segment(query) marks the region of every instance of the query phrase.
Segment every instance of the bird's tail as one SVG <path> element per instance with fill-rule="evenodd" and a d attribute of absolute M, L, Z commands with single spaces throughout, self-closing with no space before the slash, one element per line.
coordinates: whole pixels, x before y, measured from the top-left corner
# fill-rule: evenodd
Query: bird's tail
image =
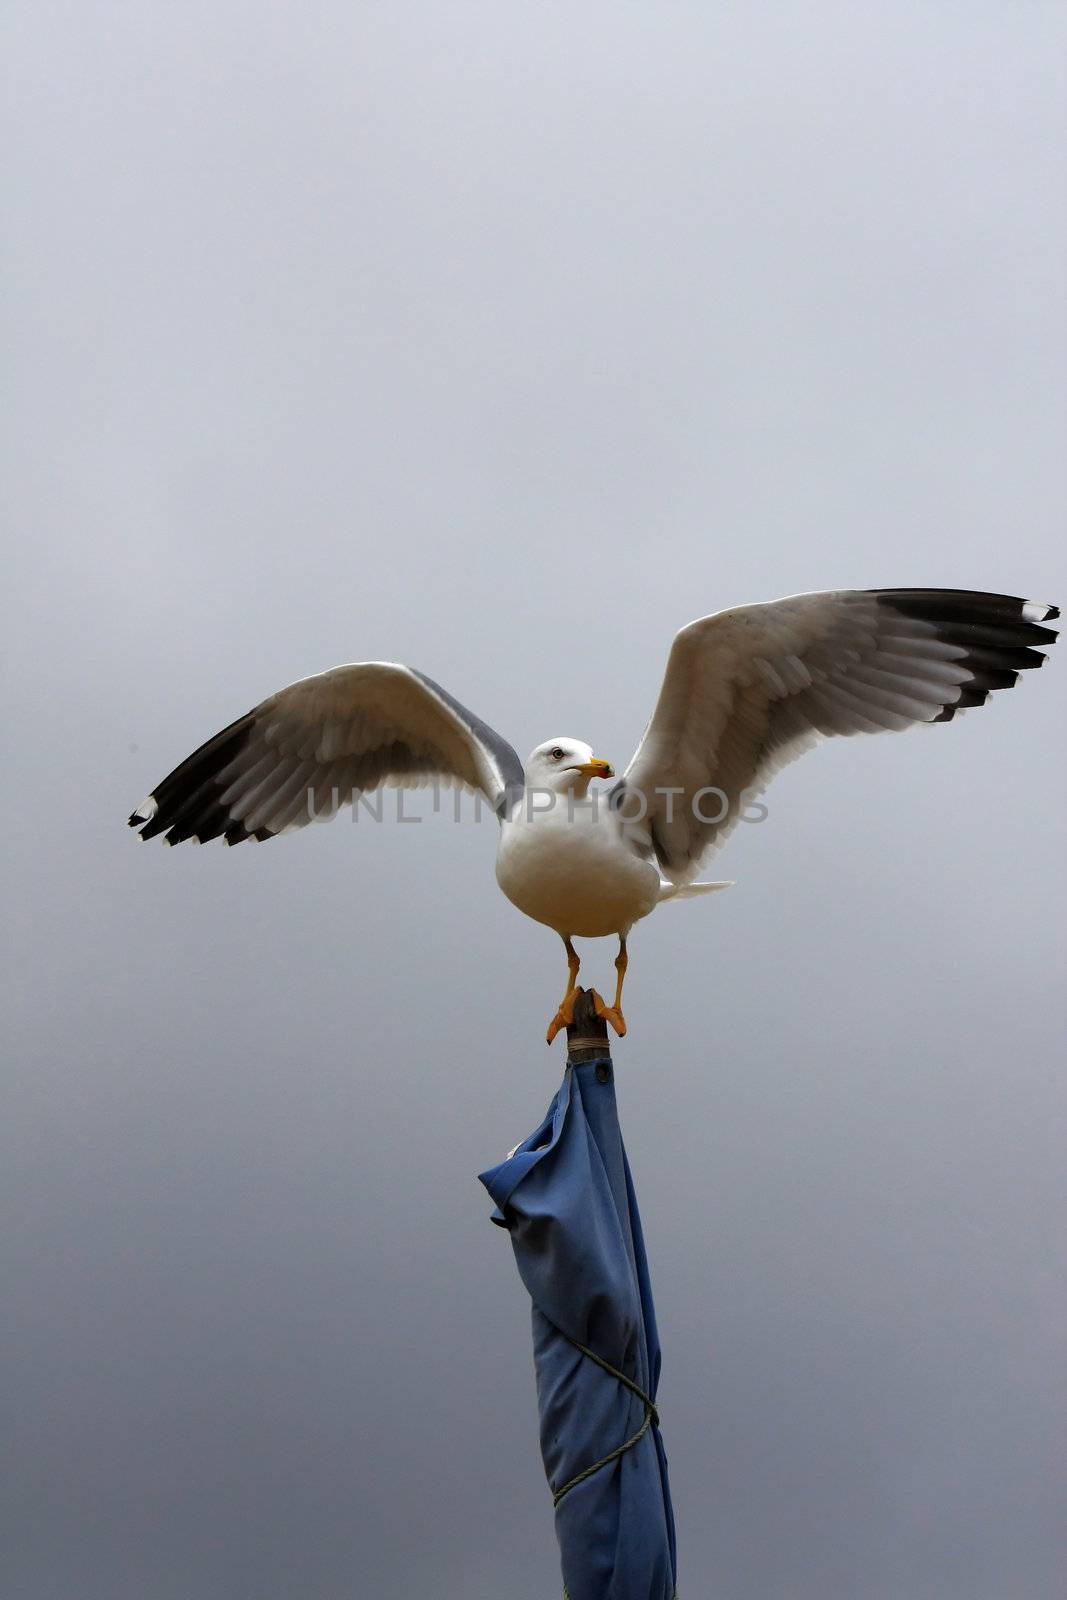
<path fill-rule="evenodd" d="M 697 882 L 678 885 L 661 878 L 658 903 L 673 899 L 679 900 L 693 898 L 733 886 L 733 880 Z"/>

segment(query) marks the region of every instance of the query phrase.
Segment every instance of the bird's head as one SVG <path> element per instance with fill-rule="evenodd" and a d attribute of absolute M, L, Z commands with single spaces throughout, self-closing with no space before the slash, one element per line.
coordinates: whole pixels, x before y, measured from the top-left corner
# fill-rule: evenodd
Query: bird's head
<path fill-rule="evenodd" d="M 532 751 L 525 764 L 525 778 L 528 786 L 558 793 L 571 792 L 580 796 L 586 793 L 591 778 L 608 778 L 614 776 L 614 769 L 608 762 L 595 756 L 589 744 L 567 737 L 561 737 L 544 742 Z"/>

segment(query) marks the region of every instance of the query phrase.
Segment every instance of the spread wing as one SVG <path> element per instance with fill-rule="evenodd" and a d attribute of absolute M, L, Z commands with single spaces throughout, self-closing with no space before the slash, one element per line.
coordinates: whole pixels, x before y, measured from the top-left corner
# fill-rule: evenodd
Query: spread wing
<path fill-rule="evenodd" d="M 158 785 L 128 821 L 145 840 L 164 833 L 169 844 L 224 838 L 230 846 L 251 838 L 262 840 L 328 817 L 360 795 L 384 785 L 458 784 L 483 793 L 499 816 L 504 816 L 510 792 L 523 787 L 523 769 L 512 746 L 429 678 L 404 664 L 369 662 L 341 666 L 287 686 L 207 741 Z"/>
<path fill-rule="evenodd" d="M 1007 596 L 956 590 L 897 589 L 811 593 L 737 608 L 694 621 L 675 637 L 655 713 L 612 801 L 643 830 L 667 877 L 683 884 L 735 823 L 747 797 L 756 795 L 782 767 L 826 736 L 902 730 L 922 722 L 948 721 L 962 709 L 982 704 L 991 691 L 1012 686 L 1021 670 L 1040 666 L 1046 657 L 1033 646 L 1055 642 L 1056 632 L 1039 624 L 1060 614 L 1056 608 Z M 697 799 L 698 817 L 692 802 L 702 788 L 721 792 Z"/>

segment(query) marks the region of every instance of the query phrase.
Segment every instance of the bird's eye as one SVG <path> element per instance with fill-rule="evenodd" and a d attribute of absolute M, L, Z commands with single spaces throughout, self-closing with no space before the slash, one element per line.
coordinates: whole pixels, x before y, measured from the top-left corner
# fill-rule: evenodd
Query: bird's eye
<path fill-rule="evenodd" d="M 561 747 L 554 747 L 550 753 L 551 759 L 558 761 L 563 759 L 565 753 Z"/>

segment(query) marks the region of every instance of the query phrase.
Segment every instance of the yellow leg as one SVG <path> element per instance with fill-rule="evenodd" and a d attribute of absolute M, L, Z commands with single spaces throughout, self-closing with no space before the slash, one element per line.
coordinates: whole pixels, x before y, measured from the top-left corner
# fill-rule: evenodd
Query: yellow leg
<path fill-rule="evenodd" d="M 561 1028 L 568 1026 L 573 1022 L 575 1000 L 577 992 L 576 980 L 580 967 L 580 961 L 569 936 L 564 936 L 564 942 L 567 953 L 568 969 L 568 978 L 565 993 L 560 1005 L 547 1030 L 547 1042 L 551 1044 Z"/>
<path fill-rule="evenodd" d="M 612 1006 L 606 1006 L 600 996 L 594 990 L 594 1007 L 597 1015 L 608 1022 L 620 1038 L 626 1034 L 626 1025 L 621 1008 L 622 991 L 628 963 L 626 940 L 624 936 L 620 936 L 620 948 L 615 963 L 617 978 L 615 998 Z"/>

